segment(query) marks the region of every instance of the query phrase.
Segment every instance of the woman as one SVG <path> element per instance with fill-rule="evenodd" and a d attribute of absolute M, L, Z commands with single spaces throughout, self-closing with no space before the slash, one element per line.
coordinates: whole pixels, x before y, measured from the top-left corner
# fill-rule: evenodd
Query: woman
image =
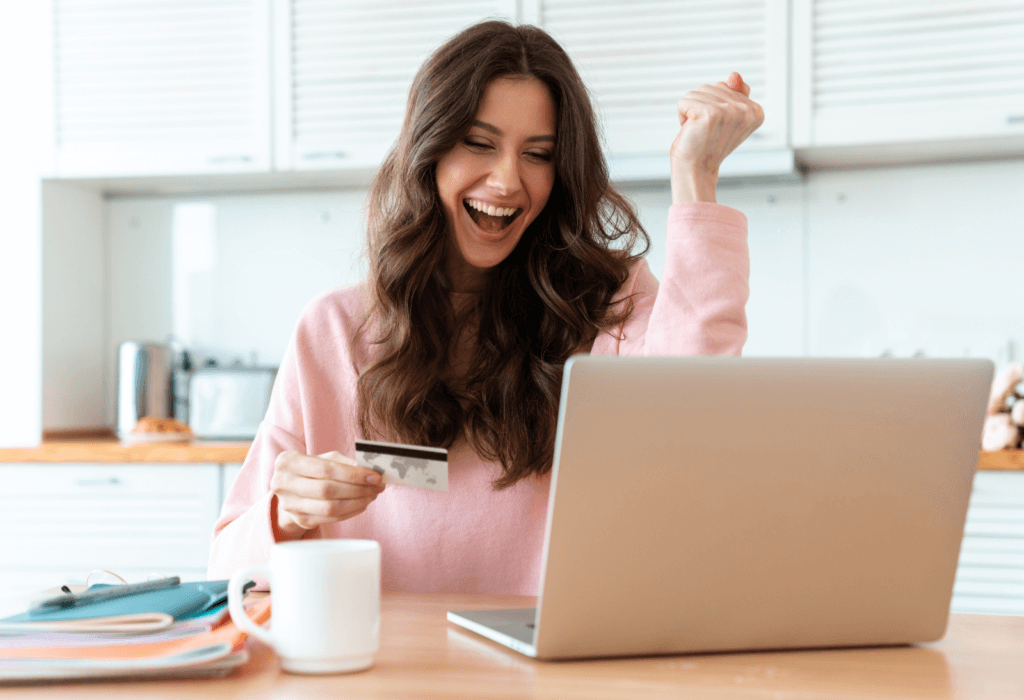
<path fill-rule="evenodd" d="M 664 283 L 659 287 L 641 256 L 649 241 L 629 203 L 610 186 L 587 92 L 567 55 L 544 31 L 486 21 L 455 36 L 424 64 L 412 85 L 401 135 L 374 182 L 369 201 L 370 274 L 367 283 L 321 295 L 304 311 L 280 368 L 270 407 L 215 529 L 209 577 L 226 578 L 241 565 L 267 561 L 273 542 L 304 537 L 369 538 L 381 542 L 383 587 L 389 590 L 537 594 L 562 367 L 577 352 L 628 354 L 738 354 L 745 339 L 748 265 L 745 216 L 714 203 L 719 165 L 764 119 L 739 76 L 689 93 L 679 103 L 680 132 L 670 147 L 672 193 Z M 354 440 L 361 437 L 449 448 L 449 492 L 380 486 L 377 473 L 354 465 Z"/>

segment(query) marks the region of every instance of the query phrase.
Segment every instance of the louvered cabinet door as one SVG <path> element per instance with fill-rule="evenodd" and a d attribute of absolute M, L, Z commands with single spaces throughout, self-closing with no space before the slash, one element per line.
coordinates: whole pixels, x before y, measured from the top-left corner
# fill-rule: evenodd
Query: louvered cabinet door
<path fill-rule="evenodd" d="M 279 170 L 375 169 L 398 136 L 412 79 L 429 54 L 458 31 L 488 17 L 514 19 L 515 0 L 445 0 L 441 2 L 357 0 L 330 2 L 322 0 L 280 0 L 275 9 L 275 62 L 276 166 Z"/>
<path fill-rule="evenodd" d="M 207 0 L 187 3 L 176 0 L 55 0 L 55 115 L 56 171 L 60 177 L 202 174 L 224 172 L 256 172 L 270 170 L 270 0 Z"/>
<path fill-rule="evenodd" d="M 793 0 L 794 68 L 794 145 L 799 146 L 849 146 L 999 138 L 1024 150 L 1024 0 Z"/>
<path fill-rule="evenodd" d="M 94 569 L 107 569 L 126 578 L 143 579 L 151 572 L 203 579 L 207 563 L 213 525 L 219 513 L 220 468 L 215 464 L 0 464 L 0 478 L 4 485 L 0 492 L 0 584 L 19 587 L 22 583 L 60 585 L 54 578 L 83 577 Z"/>
<path fill-rule="evenodd" d="M 676 103 L 691 89 L 725 80 L 731 71 L 738 71 L 751 87 L 751 97 L 765 108 L 765 122 L 737 152 L 785 148 L 788 144 L 787 122 L 788 86 L 788 8 L 785 0 L 540 0 L 539 23 L 564 45 L 594 96 L 601 120 L 607 151 L 612 160 L 640 156 L 657 156 L 667 177 L 669 147 L 679 129 Z"/>
<path fill-rule="evenodd" d="M 951 608 L 953 612 L 1024 615 L 1024 472 L 1002 472 L 984 471 L 976 474 L 969 512 L 962 546 Z"/>

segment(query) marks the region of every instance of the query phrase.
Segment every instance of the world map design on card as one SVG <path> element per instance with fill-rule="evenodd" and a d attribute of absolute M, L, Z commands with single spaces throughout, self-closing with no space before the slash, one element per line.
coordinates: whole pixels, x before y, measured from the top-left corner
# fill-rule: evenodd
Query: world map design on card
<path fill-rule="evenodd" d="M 447 449 L 364 440 L 355 440 L 357 465 L 375 470 L 382 475 L 382 484 L 395 484 L 442 491 L 448 491 L 448 476 Z"/>

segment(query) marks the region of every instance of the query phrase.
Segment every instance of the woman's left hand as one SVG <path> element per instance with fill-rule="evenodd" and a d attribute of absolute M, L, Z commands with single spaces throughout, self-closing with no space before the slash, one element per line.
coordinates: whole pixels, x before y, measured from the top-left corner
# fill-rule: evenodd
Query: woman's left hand
<path fill-rule="evenodd" d="M 719 168 L 725 158 L 764 122 L 764 113 L 760 105 L 749 99 L 750 88 L 735 71 L 725 82 L 703 86 L 686 94 L 677 104 L 681 128 L 670 149 L 672 204 L 696 201 L 714 202 Z"/>

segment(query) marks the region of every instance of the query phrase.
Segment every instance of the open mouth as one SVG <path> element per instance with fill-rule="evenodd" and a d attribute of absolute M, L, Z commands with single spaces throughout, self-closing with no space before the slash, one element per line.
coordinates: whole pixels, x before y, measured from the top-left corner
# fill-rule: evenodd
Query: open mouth
<path fill-rule="evenodd" d="M 503 208 L 486 205 L 476 200 L 464 199 L 463 204 L 473 221 L 484 231 L 490 233 L 497 233 L 508 227 L 522 212 L 523 208 Z"/>

